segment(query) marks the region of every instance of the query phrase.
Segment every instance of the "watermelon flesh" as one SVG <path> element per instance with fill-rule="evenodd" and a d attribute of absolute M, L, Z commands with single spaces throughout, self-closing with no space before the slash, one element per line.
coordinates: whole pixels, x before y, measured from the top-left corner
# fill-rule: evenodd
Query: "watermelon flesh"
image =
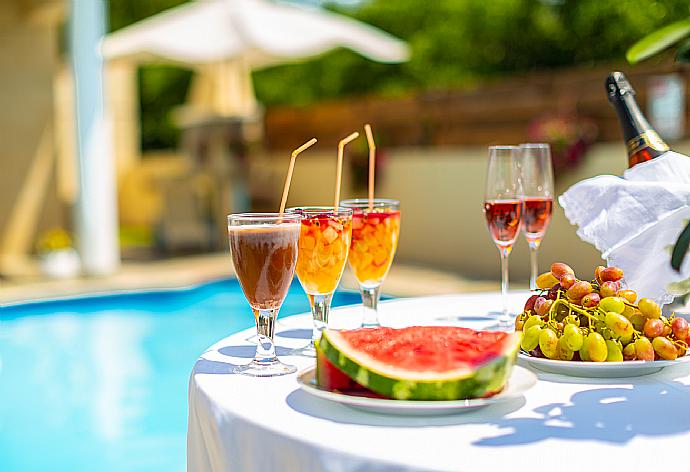
<path fill-rule="evenodd" d="M 416 326 L 400 329 L 388 328 L 360 329 L 345 331 L 325 330 L 317 346 L 317 382 L 323 388 L 345 392 L 372 392 L 386 398 L 409 400 L 450 400 L 485 397 L 499 391 L 504 387 L 516 358 L 521 334 L 511 333 L 475 331 L 467 328 L 434 326 Z"/>

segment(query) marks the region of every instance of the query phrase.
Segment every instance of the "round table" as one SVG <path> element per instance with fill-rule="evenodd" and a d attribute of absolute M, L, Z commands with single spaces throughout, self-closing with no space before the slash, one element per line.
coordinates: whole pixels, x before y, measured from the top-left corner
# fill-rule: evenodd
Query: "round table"
<path fill-rule="evenodd" d="M 625 379 L 587 379 L 537 372 L 540 381 L 521 398 L 461 415 L 427 417 L 387 416 L 365 412 L 313 397 L 299 388 L 295 374 L 272 378 L 255 378 L 228 373 L 234 365 L 248 363 L 254 355 L 254 329 L 231 335 L 208 349 L 197 361 L 189 383 L 188 471 L 287 471 L 468 470 L 577 470 L 658 470 L 661 466 L 685 465 L 690 435 L 690 368 L 687 363 L 647 376 Z M 459 324 L 479 329 L 487 325 L 489 312 L 500 306 L 500 295 L 493 293 L 394 300 L 379 304 L 383 325 L 402 326 L 413 324 Z M 309 314 L 279 319 L 277 342 L 279 356 L 302 369 L 315 364 L 313 359 L 286 355 L 290 349 L 305 345 L 312 331 Z M 351 328 L 361 319 L 360 306 L 335 309 L 331 318 L 335 328 Z M 511 293 L 511 309 L 519 311 L 528 293 Z"/>

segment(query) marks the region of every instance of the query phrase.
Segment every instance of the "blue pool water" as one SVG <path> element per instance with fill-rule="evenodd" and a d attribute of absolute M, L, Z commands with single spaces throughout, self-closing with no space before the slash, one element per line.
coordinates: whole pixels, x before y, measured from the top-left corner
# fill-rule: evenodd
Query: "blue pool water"
<path fill-rule="evenodd" d="M 145 292 L 74 298 L 0 307 L 0 471 L 147 471 L 184 471 L 186 466 L 187 386 L 190 372 L 199 354 L 222 337 L 253 325 L 253 317 L 236 280 L 223 280 L 184 290 Z M 284 316 L 308 311 L 308 301 L 296 282 L 290 290 L 280 314 Z M 358 293 L 338 292 L 333 305 L 361 303 Z"/>

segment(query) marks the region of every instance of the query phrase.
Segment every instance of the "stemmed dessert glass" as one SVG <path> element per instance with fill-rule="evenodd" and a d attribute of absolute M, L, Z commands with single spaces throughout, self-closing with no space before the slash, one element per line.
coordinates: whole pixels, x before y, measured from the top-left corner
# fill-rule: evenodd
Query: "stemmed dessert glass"
<path fill-rule="evenodd" d="M 233 372 L 251 376 L 268 377 L 288 374 L 296 371 L 296 367 L 282 363 L 277 357 L 273 339 L 276 319 L 293 277 L 297 260 L 301 216 L 297 214 L 261 213 L 242 213 L 228 215 L 228 231 L 230 248 L 236 273 L 244 294 L 254 313 L 258 337 L 255 357 L 249 364 L 235 367 Z"/>
<path fill-rule="evenodd" d="M 319 339 L 322 331 L 328 327 L 329 313 L 333 294 L 342 276 L 347 259 L 351 240 L 353 211 L 347 208 L 319 207 L 302 207 L 288 210 L 288 212 L 300 214 L 302 218 L 296 273 L 301 284 L 309 299 L 313 320 L 312 339 L 308 345 L 292 352 L 299 355 L 316 357 L 315 341 Z"/>
<path fill-rule="evenodd" d="M 354 199 L 341 201 L 340 205 L 346 208 L 350 208 L 354 211 L 352 223 L 352 240 L 349 257 L 349 263 L 359 284 L 364 310 L 362 326 L 368 328 L 380 326 L 378 315 L 378 303 L 380 296 L 380 287 L 390 268 L 397 248 L 400 229 L 400 208 L 399 201 L 395 200 L 374 198 L 371 202 L 367 199 Z"/>
<path fill-rule="evenodd" d="M 490 146 L 489 151 L 489 158 L 485 191 L 484 212 L 490 234 L 499 251 L 501 258 L 501 287 L 503 308 L 498 321 L 498 329 L 509 329 L 511 325 L 510 316 L 508 310 L 508 298 L 509 272 L 508 259 L 520 228 L 521 213 L 522 207 L 518 165 L 519 151 L 518 146 Z"/>
<path fill-rule="evenodd" d="M 552 215 L 554 185 L 550 146 L 543 143 L 526 143 L 520 145 L 520 154 L 518 163 L 521 186 L 522 214 L 522 230 L 530 249 L 530 265 L 531 269 L 530 286 L 532 290 L 536 289 L 536 279 L 538 275 L 538 260 L 537 253 L 546 231 Z"/>

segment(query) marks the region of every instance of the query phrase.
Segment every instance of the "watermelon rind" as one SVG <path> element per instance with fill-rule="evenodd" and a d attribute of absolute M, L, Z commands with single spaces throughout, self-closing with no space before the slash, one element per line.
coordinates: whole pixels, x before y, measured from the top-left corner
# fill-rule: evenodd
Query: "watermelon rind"
<path fill-rule="evenodd" d="M 444 372 L 420 371 L 411 371 L 407 369 L 401 369 L 379 361 L 366 354 L 351 347 L 338 331 L 325 330 L 317 344 L 317 349 L 334 365 L 359 384 L 385 397 L 400 400 L 456 400 L 474 398 L 480 398 L 499 391 L 504 387 L 510 375 L 518 353 L 521 337 L 521 333 L 511 333 L 504 341 L 504 348 L 501 354 L 479 365 L 464 367 Z"/>

